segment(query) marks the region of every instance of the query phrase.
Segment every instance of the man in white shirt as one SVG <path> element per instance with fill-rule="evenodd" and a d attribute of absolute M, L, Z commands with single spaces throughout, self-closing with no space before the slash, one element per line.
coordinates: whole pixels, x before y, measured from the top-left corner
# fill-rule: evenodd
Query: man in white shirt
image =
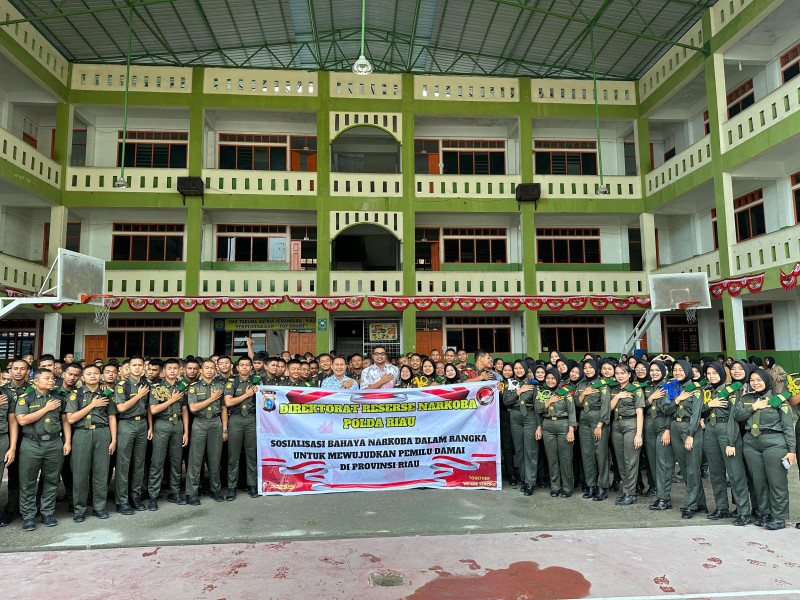
<path fill-rule="evenodd" d="M 373 349 L 372 355 L 374 364 L 364 369 L 361 376 L 361 389 L 387 389 L 394 388 L 399 379 L 399 370 L 393 365 L 387 363 L 387 356 L 385 348 L 379 346 Z"/>

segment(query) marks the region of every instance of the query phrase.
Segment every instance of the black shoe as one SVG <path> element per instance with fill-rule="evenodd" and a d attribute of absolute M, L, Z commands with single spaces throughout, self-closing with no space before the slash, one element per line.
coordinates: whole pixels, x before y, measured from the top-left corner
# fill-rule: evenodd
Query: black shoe
<path fill-rule="evenodd" d="M 235 489 L 233 488 L 229 488 L 227 493 L 225 496 L 225 500 L 230 501 L 234 501 L 236 498 L 237 493 Z"/>
<path fill-rule="evenodd" d="M 708 467 L 701 467 L 701 478 L 706 479 L 708 479 L 710 477 Z"/>
<path fill-rule="evenodd" d="M 800 529 L 800 522 L 796 523 L 795 527 L 796 529 Z"/>
<path fill-rule="evenodd" d="M 597 491 L 598 488 L 594 487 L 589 487 L 582 496 L 582 498 L 586 499 L 590 499 L 594 496 L 596 495 Z"/>
<path fill-rule="evenodd" d="M 36 528 L 35 523 L 33 519 L 25 519 L 23 520 L 22 529 L 24 531 L 34 531 Z"/>
<path fill-rule="evenodd" d="M 774 518 L 770 520 L 765 522 L 765 528 L 769 530 L 777 530 L 784 529 L 786 525 L 785 520 L 781 519 L 774 519 Z"/>
<path fill-rule="evenodd" d="M 526 486 L 524 486 L 523 493 L 524 496 L 532 496 L 534 492 L 534 486 L 530 484 L 526 484 Z"/>
<path fill-rule="evenodd" d="M 635 495 L 624 494 L 623 496 L 619 498 L 615 501 L 615 505 L 625 506 L 633 504 L 637 502 L 637 499 Z"/>
<path fill-rule="evenodd" d="M 209 496 L 215 501 L 218 502 L 224 502 L 225 498 L 223 496 L 220 492 L 210 492 Z"/>
<path fill-rule="evenodd" d="M 656 490 L 654 486 L 650 486 L 647 490 L 644 495 L 644 497 L 648 498 L 652 498 L 656 496 Z"/>
<path fill-rule="evenodd" d="M 661 499 L 657 499 L 655 502 L 648 506 L 649 510 L 654 510 L 661 511 L 668 510 L 672 508 L 671 502 Z"/>
<path fill-rule="evenodd" d="M 693 518 L 693 511 L 689 509 L 685 508 L 684 508 L 682 509 L 681 510 L 681 518 L 684 519 L 689 519 Z"/>
<path fill-rule="evenodd" d="M 10 525 L 14 518 L 13 513 L 9 513 L 4 511 L 0 517 L 0 527 L 4 527 Z"/>
<path fill-rule="evenodd" d="M 698 505 L 696 510 L 695 511 L 695 512 L 708 513 L 708 509 L 706 505 Z"/>
<path fill-rule="evenodd" d="M 730 512 L 725 509 L 717 509 L 709 514 L 705 517 L 710 520 L 718 520 L 728 518 L 730 518 Z"/>
<path fill-rule="evenodd" d="M 173 503 L 179 505 L 186 505 L 186 500 L 182 495 L 175 493 L 171 493 L 173 494 L 168 494 L 167 498 L 168 502 Z"/>
<path fill-rule="evenodd" d="M 592 500 L 595 501 L 602 501 L 606 499 L 607 497 L 607 490 L 603 488 L 597 488 L 597 493 L 593 496 Z"/>
<path fill-rule="evenodd" d="M 560 492 L 559 490 L 551 490 L 550 492 L 550 496 L 554 498 L 559 496 Z"/>
<path fill-rule="evenodd" d="M 548 485 L 547 481 L 543 479 L 538 479 L 537 482 L 538 487 L 542 489 L 546 489 L 548 486 Z"/>
<path fill-rule="evenodd" d="M 585 482 L 581 482 L 581 488 L 582 492 L 586 493 L 587 492 L 590 490 L 590 486 L 588 486 Z"/>
<path fill-rule="evenodd" d="M 748 515 L 739 515 L 733 520 L 732 524 L 735 526 L 744 526 L 749 524 L 753 522 L 753 519 Z"/>
<path fill-rule="evenodd" d="M 144 504 L 139 497 L 133 496 L 131 500 L 132 500 L 131 503 L 135 511 L 143 511 L 147 510 L 147 508 Z"/>
<path fill-rule="evenodd" d="M 768 522 L 772 520 L 772 516 L 768 514 L 766 515 L 760 515 L 756 518 L 755 523 L 757 526 L 761 527 L 765 526 Z"/>
<path fill-rule="evenodd" d="M 99 510 L 101 511 L 96 511 L 94 512 L 94 516 L 99 519 L 104 520 L 109 518 L 109 513 L 105 510 Z"/>
<path fill-rule="evenodd" d="M 58 525 L 58 522 L 53 515 L 42 516 L 42 523 L 43 523 L 45 527 L 53 527 Z"/>
<path fill-rule="evenodd" d="M 736 510 L 732 510 L 734 511 L 730 511 L 728 517 L 734 519 L 738 517 L 739 515 L 738 511 Z"/>
<path fill-rule="evenodd" d="M 610 491 L 615 492 L 619 491 L 620 487 L 620 482 L 616 481 L 612 481 L 612 482 L 609 489 Z"/>
<path fill-rule="evenodd" d="M 68 502 L 68 512 L 70 513 L 74 513 L 74 504 L 70 502 L 69 504 Z"/>
<path fill-rule="evenodd" d="M 195 506 L 200 506 L 201 503 L 199 497 L 192 495 L 188 495 L 186 498 L 186 502 L 188 505 Z"/>
<path fill-rule="evenodd" d="M 207 494 L 206 490 L 202 488 L 201 487 L 198 491 L 198 497 L 200 497 L 201 498 L 206 496 Z"/>
<path fill-rule="evenodd" d="M 644 488 L 643 484 L 637 484 L 635 490 L 635 495 L 639 496 L 643 494 L 644 490 Z"/>
<path fill-rule="evenodd" d="M 561 498 L 568 498 L 572 496 L 572 491 L 563 491 L 561 494 Z"/>
<path fill-rule="evenodd" d="M 134 514 L 135 512 L 133 508 L 130 504 L 127 503 L 123 504 L 116 504 L 116 511 L 120 514 L 128 516 Z"/>
<path fill-rule="evenodd" d="M 74 513 L 72 518 L 73 522 L 77 523 L 81 523 L 85 521 L 85 514 L 83 513 Z"/>
<path fill-rule="evenodd" d="M 518 483 L 516 479 L 512 477 L 513 478 L 509 478 L 508 482 L 510 487 L 517 487 Z"/>
<path fill-rule="evenodd" d="M 153 497 L 152 496 L 148 502 L 147 509 L 149 511 L 157 511 L 158 509 L 158 503 L 156 498 Z"/>
<path fill-rule="evenodd" d="M 248 488 L 248 492 L 251 498 L 255 498 L 259 497 L 258 491 L 256 486 L 249 486 Z"/>
<path fill-rule="evenodd" d="M 684 479 L 675 475 L 673 475 L 672 478 L 672 483 L 675 484 L 682 484 L 684 483 Z"/>

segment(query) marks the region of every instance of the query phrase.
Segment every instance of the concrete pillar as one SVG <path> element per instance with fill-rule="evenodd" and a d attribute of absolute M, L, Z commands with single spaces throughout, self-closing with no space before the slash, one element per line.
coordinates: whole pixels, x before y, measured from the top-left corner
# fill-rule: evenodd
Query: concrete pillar
<path fill-rule="evenodd" d="M 197 355 L 198 351 L 200 314 L 198 309 L 184 314 L 183 331 L 183 349 L 182 356 Z"/>
<path fill-rule="evenodd" d="M 403 353 L 412 352 L 418 352 L 416 345 L 416 315 L 417 311 L 415 307 L 412 305 L 402 312 L 402 325 L 403 329 L 402 350 Z M 426 353 L 431 349 L 427 348 L 423 348 L 422 351 Z"/>
<path fill-rule="evenodd" d="M 699 340 L 699 348 L 701 353 L 716 356 L 721 350 L 718 309 L 712 308 L 712 309 L 697 310 L 697 321 Z"/>
<path fill-rule="evenodd" d="M 65 247 L 66 239 L 68 216 L 68 208 L 64 206 L 52 206 L 51 209 L 49 235 L 49 241 L 47 253 L 47 264 L 51 267 L 57 256 L 59 248 Z"/>
<path fill-rule="evenodd" d="M 722 297 L 725 328 L 727 355 L 737 358 L 746 358 L 747 354 L 745 333 L 743 317 L 742 302 L 741 297 L 732 297 L 727 294 Z"/>
<path fill-rule="evenodd" d="M 643 270 L 649 273 L 653 271 L 657 268 L 657 242 L 655 233 L 654 214 L 646 212 L 639 215 L 639 224 L 641 240 L 641 246 Z"/>
<path fill-rule="evenodd" d="M 42 347 L 44 354 L 52 354 L 56 357 L 60 357 L 60 341 L 62 329 L 62 316 L 56 311 L 51 313 L 46 313 L 44 317 L 44 321 Z"/>
<path fill-rule="evenodd" d="M 647 345 L 646 347 L 648 355 L 652 357 L 662 353 L 664 347 L 661 314 L 658 314 L 646 331 L 647 339 Z"/>

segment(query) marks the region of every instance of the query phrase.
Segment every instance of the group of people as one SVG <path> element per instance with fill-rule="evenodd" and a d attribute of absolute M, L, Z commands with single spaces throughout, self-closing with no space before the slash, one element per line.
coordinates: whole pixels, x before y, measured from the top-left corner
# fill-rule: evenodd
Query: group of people
<path fill-rule="evenodd" d="M 158 508 L 163 486 L 169 503 L 198 506 L 203 495 L 204 468 L 208 475 L 208 495 L 217 502 L 234 501 L 240 488 L 257 498 L 255 397 L 258 385 L 299 387 L 385 389 L 497 380 L 503 461 L 509 484 L 531 497 L 536 486 L 549 487 L 551 497 L 569 498 L 578 483 L 586 500 L 602 501 L 622 486 L 616 505 L 632 505 L 640 495 L 654 498 L 650 510 L 670 510 L 676 461 L 687 487 L 681 517 L 688 519 L 708 507 L 701 479 L 706 465 L 716 504 L 708 519 L 734 518 L 733 525 L 758 524 L 773 530 L 783 528 L 788 517 L 788 468 L 796 462 L 796 438 L 791 407 L 800 403 L 798 389 L 783 389 L 795 380 L 773 362 L 705 357 L 697 363 L 661 355 L 650 362 L 646 356 L 612 358 L 586 354 L 580 364 L 553 350 L 547 362 L 528 358 L 507 363 L 482 350 L 475 351 L 472 363 L 464 349 L 389 357 L 385 347 L 374 347 L 370 356 L 296 355 L 269 356 L 248 344 L 248 355 L 160 360 L 137 356 L 121 361 L 76 362 L 71 354 L 58 361 L 52 355 L 24 356 L 9 362 L 0 386 L 0 453 L 9 471 L 8 502 L 0 518 L 0 527 L 10 524 L 20 510 L 23 530 L 35 530 L 37 513 L 46 527 L 58 525 L 54 513 L 59 482 L 63 481 L 73 522 L 84 522 L 89 507 L 96 518 L 107 519 L 106 501 L 113 476 L 116 511 L 124 516 Z M 646 473 L 650 487 L 645 493 L 642 472 Z M 181 478 L 185 467 L 186 484 L 181 494 Z M 736 509 L 730 510 L 728 484 Z"/>

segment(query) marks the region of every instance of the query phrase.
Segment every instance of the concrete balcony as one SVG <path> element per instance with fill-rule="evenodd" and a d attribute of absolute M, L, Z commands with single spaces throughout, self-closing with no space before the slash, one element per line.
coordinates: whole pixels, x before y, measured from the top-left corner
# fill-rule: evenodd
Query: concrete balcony
<path fill-rule="evenodd" d="M 192 69 L 183 67 L 131 65 L 130 70 L 131 79 L 128 87 L 131 92 L 161 92 L 191 94 L 192 90 Z M 126 66 L 109 64 L 88 64 L 74 63 L 72 70 L 71 88 L 76 91 L 80 90 L 104 92 L 113 91 L 124 92 L 126 86 L 125 82 Z"/>
<path fill-rule="evenodd" d="M 270 296 L 287 294 L 292 295 L 316 295 L 316 271 L 249 271 L 201 270 L 199 278 L 200 295 L 216 296 L 220 295 L 231 296 Z"/>
<path fill-rule="evenodd" d="M 330 173 L 330 196 L 364 197 L 403 197 L 402 174 L 375 174 L 353 173 Z"/>
<path fill-rule="evenodd" d="M 330 271 L 330 295 L 346 295 L 350 294 L 357 295 L 375 294 L 384 295 L 403 295 L 403 271 Z"/>
<path fill-rule="evenodd" d="M 303 195 L 312 196 L 316 195 L 317 183 L 317 172 L 269 171 L 239 171 L 235 170 L 203 169 L 202 174 L 205 184 L 205 189 L 207 194 L 250 194 L 273 195 Z"/>
<path fill-rule="evenodd" d="M 758 270 L 789 264 L 790 266 L 800 260 L 800 224 L 732 245 L 731 252 L 733 264 L 732 275 L 739 275 Z"/>
<path fill-rule="evenodd" d="M 541 198 L 597 198 L 596 191 L 600 184 L 599 176 L 534 175 L 534 182 L 541 183 Z M 603 198 L 622 199 L 641 199 L 641 179 L 637 176 L 604 176 L 603 180 L 610 193 L 606 196 L 599 196 Z"/>
<path fill-rule="evenodd" d="M 0 158 L 18 167 L 35 178 L 40 180 L 58 189 L 61 182 L 62 169 L 60 165 L 4 129 L 0 128 Z"/>
<path fill-rule="evenodd" d="M 534 102 L 546 103 L 594 105 L 594 88 L 591 80 L 547 79 L 531 79 L 531 97 Z M 598 104 L 612 106 L 636 106 L 636 83 L 632 81 L 602 81 L 597 81 Z"/>
<path fill-rule="evenodd" d="M 719 251 L 715 251 L 696 256 L 691 258 L 668 265 L 663 265 L 654 272 L 657 274 L 690 273 L 695 273 L 706 272 L 710 281 L 720 277 L 720 266 Z"/>
<path fill-rule="evenodd" d="M 673 183 L 690 173 L 711 162 L 710 135 L 707 135 L 675 156 L 645 175 L 646 183 L 646 195 L 652 195 L 668 185 Z"/>
<path fill-rule="evenodd" d="M 160 270 L 156 269 L 148 270 L 114 270 L 106 269 L 105 273 L 106 279 L 106 293 L 118 296 L 133 296 L 138 295 L 160 297 L 182 296 L 186 294 L 184 270 Z"/>
<path fill-rule="evenodd" d="M 38 292 L 43 286 L 44 280 L 48 273 L 49 267 L 2 253 L 0 253 L 0 284 L 26 292 Z M 48 288 L 55 279 L 51 279 Z"/>
<path fill-rule="evenodd" d="M 417 198 L 515 198 L 515 187 L 521 183 L 521 175 L 415 175 L 415 194 Z"/>
<path fill-rule="evenodd" d="M 647 273 L 635 271 L 626 272 L 614 271 L 537 271 L 537 294 L 561 296 L 566 295 L 605 295 L 639 295 L 648 293 Z"/>
<path fill-rule="evenodd" d="M 517 271 L 416 271 L 416 294 L 421 295 L 445 296 L 462 295 L 524 295 L 523 272 Z"/>
<path fill-rule="evenodd" d="M 177 177 L 188 176 L 188 169 L 125 168 L 125 178 L 128 184 L 128 188 L 114 188 L 114 183 L 119 177 L 122 170 L 118 167 L 67 167 L 66 191 L 95 192 L 113 191 L 117 193 L 143 192 L 154 193 L 177 193 Z"/>

